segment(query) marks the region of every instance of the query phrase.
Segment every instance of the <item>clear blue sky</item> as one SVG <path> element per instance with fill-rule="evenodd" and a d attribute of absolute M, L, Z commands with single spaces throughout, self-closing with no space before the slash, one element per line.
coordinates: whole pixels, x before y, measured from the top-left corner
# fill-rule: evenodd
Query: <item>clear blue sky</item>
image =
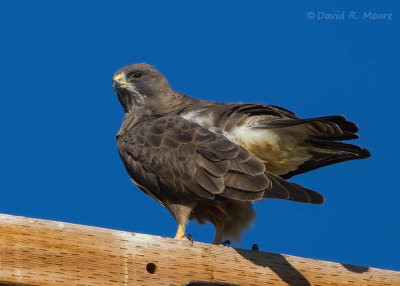
<path fill-rule="evenodd" d="M 248 248 L 256 241 L 261 250 L 360 265 L 400 270 L 399 146 L 400 136 L 398 123 L 399 85 L 399 26 L 400 10 L 397 1 L 362 1 L 352 4 L 347 1 L 266 1 L 236 2 L 232 1 L 170 2 L 133 1 L 101 3 L 85 1 L 75 2 L 3 2 L 0 7 L 0 83 L 1 95 L 0 116 L 1 128 L 0 163 L 0 213 L 13 214 L 172 237 L 177 227 L 169 213 L 152 199 L 144 195 L 130 182 L 117 153 L 115 138 L 124 114 L 111 87 L 111 77 L 115 71 L 125 65 L 141 62 L 152 64 L 165 75 L 174 89 L 199 98 L 219 101 L 271 103 L 293 110 L 302 117 L 342 114 L 359 124 L 361 139 L 354 143 L 362 145 L 372 152 L 371 159 L 341 163 L 295 177 L 294 181 L 324 194 L 327 202 L 320 206 L 273 200 L 255 204 L 258 216 L 255 226 L 245 234 L 241 243 L 233 246 Z M 212 242 L 214 233 L 213 227 L 190 223 L 188 230 L 197 241 Z M 362 19 L 364 13 L 392 13 L 392 20 Z M 317 19 L 325 14 L 344 11 L 344 19 Z M 349 12 L 355 12 L 358 19 L 349 19 Z"/>

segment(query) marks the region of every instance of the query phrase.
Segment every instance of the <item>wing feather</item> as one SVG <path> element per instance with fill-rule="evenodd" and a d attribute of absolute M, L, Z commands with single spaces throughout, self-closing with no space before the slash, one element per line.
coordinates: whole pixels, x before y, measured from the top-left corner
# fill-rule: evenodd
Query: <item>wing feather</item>
<path fill-rule="evenodd" d="M 244 201 L 253 201 L 268 197 L 295 200 L 305 202 L 313 202 L 305 189 L 300 186 L 287 182 L 282 179 L 267 172 L 263 163 L 240 146 L 232 142 L 223 136 L 215 133 L 195 123 L 177 116 L 169 116 L 163 118 L 153 119 L 134 125 L 125 122 L 122 126 L 130 126 L 124 130 L 120 130 L 117 140 L 119 153 L 130 176 L 139 187 L 160 201 L 197 201 L 209 201 L 229 199 Z M 125 120 L 130 120 L 128 115 Z"/>

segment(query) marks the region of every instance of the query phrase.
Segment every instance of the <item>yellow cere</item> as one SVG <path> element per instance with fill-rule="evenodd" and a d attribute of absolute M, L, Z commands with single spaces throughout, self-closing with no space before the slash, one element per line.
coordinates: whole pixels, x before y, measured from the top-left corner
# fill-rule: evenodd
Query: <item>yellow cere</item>
<path fill-rule="evenodd" d="M 130 85 L 134 85 L 134 83 L 124 82 L 122 80 L 122 76 L 123 75 L 119 74 L 115 76 L 114 77 L 113 79 L 118 82 L 121 83 L 121 87 L 124 88 Z"/>
<path fill-rule="evenodd" d="M 116 81 L 121 82 L 122 80 L 122 76 L 123 75 L 119 74 L 115 76 L 114 79 Z"/>

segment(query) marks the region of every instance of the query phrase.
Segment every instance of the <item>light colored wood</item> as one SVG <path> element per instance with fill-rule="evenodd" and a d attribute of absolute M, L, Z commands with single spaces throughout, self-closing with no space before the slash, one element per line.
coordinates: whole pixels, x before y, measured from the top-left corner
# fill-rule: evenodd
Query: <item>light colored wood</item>
<path fill-rule="evenodd" d="M 173 239 L 79 225 L 21 217 L 0 214 L 0 285 L 177 285 L 181 285 L 192 280 L 214 281 L 234 283 L 240 285 L 389 285 L 400 285 L 400 272 L 369 268 L 358 267 L 285 255 L 237 249 L 195 242 L 191 245 L 190 241 L 177 241 Z M 154 274 L 147 273 L 146 266 L 150 263 L 154 263 L 156 267 Z"/>

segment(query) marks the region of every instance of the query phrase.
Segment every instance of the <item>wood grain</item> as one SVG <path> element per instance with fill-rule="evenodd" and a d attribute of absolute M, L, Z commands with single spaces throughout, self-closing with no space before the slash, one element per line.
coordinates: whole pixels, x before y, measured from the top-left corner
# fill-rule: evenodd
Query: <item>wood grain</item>
<path fill-rule="evenodd" d="M 278 254 L 230 248 L 196 242 L 192 244 L 188 241 L 178 241 L 167 238 L 80 225 L 0 214 L 0 285 L 182 285 L 193 280 L 230 283 L 240 285 L 391 285 L 400 285 L 400 272 L 354 266 Z"/>

